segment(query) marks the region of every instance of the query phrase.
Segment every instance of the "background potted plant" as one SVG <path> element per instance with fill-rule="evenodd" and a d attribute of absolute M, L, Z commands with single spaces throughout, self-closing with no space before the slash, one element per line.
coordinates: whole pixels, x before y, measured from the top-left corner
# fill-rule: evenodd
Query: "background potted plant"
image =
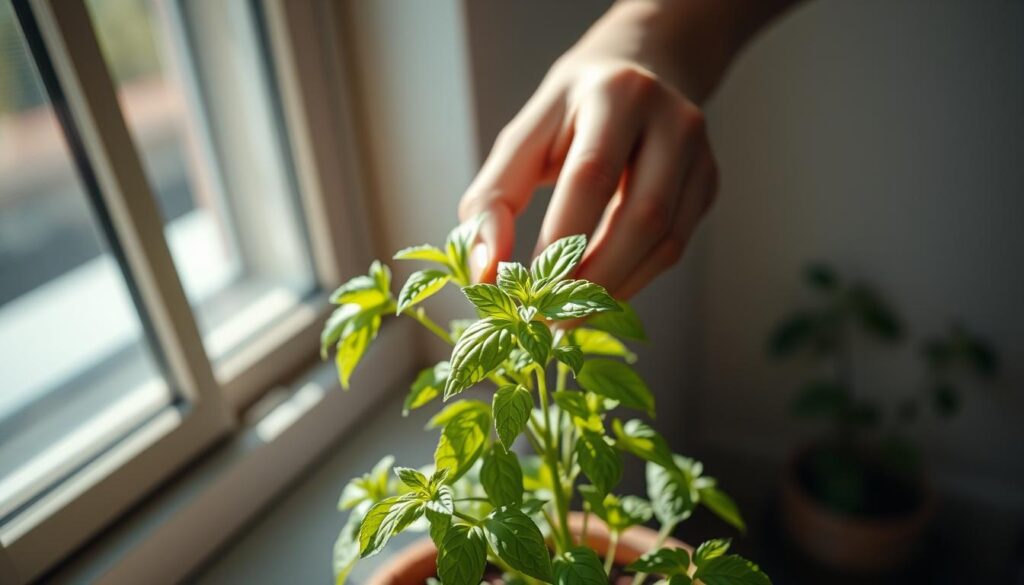
<path fill-rule="evenodd" d="M 334 346 L 341 383 L 347 389 L 351 374 L 388 314 L 410 316 L 453 348 L 450 359 L 423 370 L 414 380 L 405 404 L 406 411 L 430 404 L 439 397 L 448 403 L 426 426 L 441 433 L 433 464 L 417 469 L 394 466 L 390 457 L 345 486 L 338 506 L 351 512 L 334 548 L 334 570 L 341 585 L 358 559 L 379 553 L 396 533 L 408 530 L 429 530 L 430 540 L 413 546 L 372 579 L 373 583 L 422 584 L 436 578 L 446 585 L 479 585 L 482 579 L 517 583 L 602 584 L 627 572 L 636 572 L 632 582 L 643 583 L 647 574 L 659 575 L 673 584 L 760 585 L 770 582 L 755 564 L 727 552 L 729 540 L 710 540 L 693 549 L 669 538 L 673 530 L 701 504 L 742 531 L 744 524 L 734 503 L 703 471 L 701 463 L 672 453 L 664 439 L 642 419 L 617 419 L 618 407 L 654 416 L 655 401 L 647 386 L 628 364 L 634 357 L 619 338 L 643 338 L 643 329 L 634 312 L 594 283 L 569 278 L 587 246 L 584 235 L 555 241 L 527 267 L 517 263 L 500 264 L 497 285 L 471 284 L 466 260 L 480 222 L 469 222 L 453 230 L 442 248 L 426 245 L 403 249 L 395 259 L 426 261 L 431 267 L 413 273 L 396 297 L 391 293 L 391 271 L 379 262 L 338 289 L 331 300 L 340 306 L 328 321 L 321 337 L 324 356 Z M 457 284 L 480 316 L 443 328 L 428 317 L 421 303 L 449 283 Z M 613 494 L 623 472 L 620 454 L 628 452 L 645 460 L 649 499 Z M 489 381 L 495 389 L 491 400 L 456 399 L 466 388 Z M 554 323 L 589 318 L 585 326 L 573 329 L 551 328 Z M 518 456 L 511 446 L 523 436 L 534 454 Z M 659 532 L 641 526 L 653 517 L 662 525 Z M 576 502 L 582 502 L 582 513 L 569 511 Z"/>
<path fill-rule="evenodd" d="M 973 379 L 989 380 L 997 370 L 996 356 L 989 345 L 960 326 L 953 325 L 947 333 L 924 340 L 920 354 L 925 367 L 920 384 L 888 402 L 866 397 L 856 390 L 852 353 L 857 336 L 890 347 L 904 340 L 903 326 L 894 312 L 871 287 L 860 283 L 844 283 L 832 267 L 816 263 L 805 268 L 805 283 L 816 293 L 816 305 L 796 311 L 777 325 L 769 340 L 769 353 L 776 358 L 804 357 L 815 373 L 796 392 L 791 408 L 796 417 L 826 422 L 826 433 L 810 446 L 800 450 L 792 460 L 784 479 L 782 493 L 782 520 L 794 542 L 807 554 L 826 565 L 849 571 L 882 571 L 902 565 L 913 551 L 933 511 L 933 493 L 923 468 L 919 451 L 909 436 L 913 423 L 929 409 L 942 418 L 955 415 L 961 402 L 957 384 Z"/>

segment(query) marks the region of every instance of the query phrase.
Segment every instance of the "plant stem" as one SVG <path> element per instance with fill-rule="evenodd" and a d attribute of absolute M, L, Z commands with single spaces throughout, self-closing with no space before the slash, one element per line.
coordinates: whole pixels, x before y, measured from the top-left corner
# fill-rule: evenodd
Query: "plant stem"
<path fill-rule="evenodd" d="M 559 468 L 557 446 L 557 441 L 553 432 L 544 369 L 538 366 L 535 371 L 541 408 L 544 414 L 544 457 L 552 475 L 553 488 L 555 499 L 555 507 L 559 521 L 559 530 L 552 529 L 560 536 L 560 547 L 563 551 L 571 547 L 571 537 L 568 526 L 568 504 Z"/>
<path fill-rule="evenodd" d="M 609 536 L 609 541 L 604 564 L 604 570 L 609 576 L 614 564 L 616 551 L 618 546 L 619 536 L 619 531 L 615 530 L 611 530 Z"/>
<path fill-rule="evenodd" d="M 454 346 L 454 342 L 448 332 L 442 328 L 426 315 L 425 311 L 418 307 L 405 309 L 402 313 L 411 317 L 448 344 Z"/>
<path fill-rule="evenodd" d="M 461 519 L 474 525 L 479 525 L 481 521 L 478 519 L 468 515 L 460 512 L 456 510 L 453 510 L 453 515 Z"/>
<path fill-rule="evenodd" d="M 672 522 L 662 526 L 658 533 L 654 546 L 647 552 L 651 552 L 660 548 L 671 534 L 678 523 Z M 639 572 L 634 575 L 631 585 L 641 585 L 648 575 L 643 572 Z"/>

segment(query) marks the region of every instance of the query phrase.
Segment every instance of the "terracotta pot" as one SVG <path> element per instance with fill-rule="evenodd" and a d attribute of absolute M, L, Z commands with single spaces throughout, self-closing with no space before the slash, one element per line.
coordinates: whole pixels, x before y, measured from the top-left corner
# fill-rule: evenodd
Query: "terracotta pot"
<path fill-rule="evenodd" d="M 861 573 L 882 573 L 902 566 L 911 558 L 934 511 L 934 495 L 927 483 L 922 482 L 924 498 L 913 512 L 889 518 L 864 518 L 840 514 L 828 508 L 808 494 L 798 478 L 797 470 L 798 462 L 807 452 L 801 452 L 789 462 L 783 481 L 781 497 L 782 521 L 788 533 L 798 547 L 810 557 L 826 566 L 843 571 Z"/>
<path fill-rule="evenodd" d="M 368 579 L 367 585 L 423 585 L 428 578 L 436 576 L 436 559 L 437 551 L 430 538 L 424 538 L 397 552 L 388 564 L 382 567 Z M 634 527 L 621 534 L 615 556 L 616 565 L 625 565 L 634 561 L 654 547 L 657 539 L 657 532 L 645 527 Z M 588 527 L 587 545 L 595 550 L 603 558 L 608 545 L 608 530 L 601 521 L 591 516 Z M 581 532 L 583 515 L 577 512 L 572 512 L 569 519 L 570 530 L 578 537 Z M 671 537 L 663 546 L 684 547 L 692 553 L 693 548 Z"/>

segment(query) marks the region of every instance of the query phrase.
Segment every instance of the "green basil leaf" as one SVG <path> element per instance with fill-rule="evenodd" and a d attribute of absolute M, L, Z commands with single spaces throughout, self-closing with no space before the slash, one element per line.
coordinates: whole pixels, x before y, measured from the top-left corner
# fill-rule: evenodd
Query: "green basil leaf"
<path fill-rule="evenodd" d="M 555 558 L 553 564 L 555 585 L 608 585 L 608 577 L 605 573 L 600 559 L 592 549 L 581 546 L 571 548 Z"/>
<path fill-rule="evenodd" d="M 450 367 L 448 361 L 443 361 L 421 371 L 411 386 L 403 406 L 403 416 L 407 416 L 410 411 L 422 407 L 441 394 L 450 371 Z"/>
<path fill-rule="evenodd" d="M 540 312 L 550 319 L 555 320 L 563 320 L 580 318 L 601 312 L 618 310 L 618 305 L 602 286 L 585 280 L 567 280 L 556 283 L 544 293 L 537 296 L 534 304 Z"/>
<path fill-rule="evenodd" d="M 609 519 L 609 511 L 605 505 L 605 502 L 615 500 L 615 505 L 617 505 L 617 500 L 613 495 L 601 492 L 594 485 L 579 485 L 577 489 L 590 511 L 602 520 L 608 523 Z"/>
<path fill-rule="evenodd" d="M 445 249 L 448 260 L 448 264 L 452 269 L 454 279 L 462 285 L 470 284 L 471 277 L 468 264 L 470 249 L 477 237 L 478 231 L 483 219 L 483 214 L 459 225 L 450 232 L 446 240 Z"/>
<path fill-rule="evenodd" d="M 439 548 L 437 560 L 438 575 L 444 585 L 480 585 L 486 565 L 486 542 L 479 529 L 464 524 L 452 525 L 447 531 L 443 543 Z"/>
<path fill-rule="evenodd" d="M 506 451 L 510 450 L 516 438 L 525 429 L 533 406 L 533 398 L 529 391 L 523 386 L 507 385 L 498 389 L 493 398 L 493 403 L 492 407 L 496 431 L 501 445 Z"/>
<path fill-rule="evenodd" d="M 632 526 L 642 524 L 650 520 L 653 515 L 653 511 L 649 502 L 642 498 L 630 495 L 617 499 L 616 505 L 609 507 L 608 501 L 604 502 L 609 511 L 608 514 L 608 523 L 612 528 L 622 531 Z"/>
<path fill-rule="evenodd" d="M 324 328 L 321 333 L 321 359 L 326 359 L 330 348 L 335 345 L 351 322 L 362 310 L 361 306 L 354 304 L 345 304 L 334 310 L 326 322 Z"/>
<path fill-rule="evenodd" d="M 629 421 L 623 425 L 620 420 L 616 419 L 613 422 L 613 429 L 617 438 L 617 446 L 647 461 L 651 461 L 669 469 L 675 469 L 676 465 L 671 452 L 664 438 L 649 426 L 639 420 L 635 419 Z"/>
<path fill-rule="evenodd" d="M 350 572 L 360 557 L 359 533 L 363 518 L 362 512 L 354 509 L 349 516 L 334 544 L 332 558 L 333 571 L 335 576 L 335 585 L 344 585 Z"/>
<path fill-rule="evenodd" d="M 413 273 L 409 278 L 398 295 L 396 314 L 400 314 L 407 309 L 420 303 L 441 290 L 450 279 L 450 274 L 437 270 L 421 270 Z"/>
<path fill-rule="evenodd" d="M 568 276 L 579 263 L 585 250 L 587 242 L 586 235 L 575 235 L 559 239 L 543 250 L 531 264 L 531 274 L 534 292 L 541 292 L 549 285 L 557 282 Z"/>
<path fill-rule="evenodd" d="M 417 470 L 411 468 L 401 467 L 395 467 L 394 472 L 403 483 L 410 488 L 423 490 L 429 492 L 429 485 L 426 476 Z"/>
<path fill-rule="evenodd" d="M 618 339 L 609 333 L 595 329 L 585 328 L 579 328 L 572 332 L 573 342 L 579 346 L 579 350 L 584 354 L 620 357 L 631 363 L 636 360 L 636 355 L 632 352 Z"/>
<path fill-rule="evenodd" d="M 523 486 L 523 474 L 516 456 L 499 448 L 493 448 L 484 455 L 480 473 L 480 481 L 491 502 L 495 507 L 508 506 L 514 506 L 518 508 L 521 505 L 524 491 Z"/>
<path fill-rule="evenodd" d="M 396 496 L 384 499 L 371 507 L 368 511 L 361 525 L 359 534 L 360 556 L 364 558 L 380 552 L 393 535 L 401 531 L 423 514 L 424 502 L 419 494 L 411 493 L 401 496 Z"/>
<path fill-rule="evenodd" d="M 693 557 L 693 563 L 699 566 L 711 559 L 721 557 L 726 554 L 731 544 L 731 539 L 715 539 L 703 542 L 696 550 Z"/>
<path fill-rule="evenodd" d="M 507 294 L 523 303 L 528 303 L 531 297 L 532 281 L 529 273 L 525 267 L 521 264 L 517 263 L 500 262 L 498 266 L 497 277 L 497 286 Z"/>
<path fill-rule="evenodd" d="M 424 511 L 426 517 L 430 524 L 429 534 L 431 539 L 439 549 L 443 546 L 444 539 L 448 531 L 452 525 L 452 515 L 439 512 L 427 506 Z"/>
<path fill-rule="evenodd" d="M 654 398 L 646 384 L 636 372 L 626 364 L 618 361 L 607 359 L 593 359 L 585 362 L 577 378 L 579 385 L 588 391 L 618 401 L 624 406 L 646 411 L 649 415 L 653 417 L 655 407 Z"/>
<path fill-rule="evenodd" d="M 352 332 L 343 337 L 338 345 L 335 360 L 341 384 L 344 389 L 348 390 L 351 375 L 365 353 L 371 342 L 375 339 L 380 327 L 381 319 L 380 314 L 368 313 L 361 313 L 350 324 L 353 328 Z"/>
<path fill-rule="evenodd" d="M 437 469 L 447 469 L 449 473 L 447 481 L 453 483 L 469 470 L 482 453 L 489 435 L 490 419 L 489 413 L 478 409 L 467 409 L 458 414 L 445 424 L 435 454 L 435 465 Z"/>
<path fill-rule="evenodd" d="M 621 301 L 618 304 L 621 310 L 605 312 L 597 315 L 588 320 L 588 326 L 609 333 L 618 337 L 640 341 L 646 341 L 647 337 L 642 323 L 634 309 L 627 302 Z"/>
<path fill-rule="evenodd" d="M 573 372 L 576 377 L 583 365 L 583 355 L 579 347 L 572 345 L 555 348 L 554 353 L 556 359 L 570 368 Z"/>
<path fill-rule="evenodd" d="M 713 485 L 706 487 L 699 488 L 700 501 L 704 505 L 716 515 L 723 520 L 739 530 L 741 532 L 745 532 L 746 528 L 738 507 L 732 499 L 725 493 Z"/>
<path fill-rule="evenodd" d="M 490 417 L 491 410 L 489 405 L 479 400 L 466 399 L 451 403 L 430 419 L 425 427 L 427 430 L 445 426 L 451 421 L 467 412 L 479 412 Z"/>
<path fill-rule="evenodd" d="M 478 284 L 470 286 L 463 287 L 462 291 L 484 317 L 491 317 L 511 321 L 518 320 L 519 316 L 515 303 L 511 297 L 496 286 L 489 284 Z"/>
<path fill-rule="evenodd" d="M 493 551 L 514 570 L 549 583 L 553 580 L 550 556 L 542 533 L 532 519 L 521 511 L 515 508 L 503 507 L 493 511 L 483 522 L 484 532 Z"/>
<path fill-rule="evenodd" d="M 706 585 L 771 585 L 771 581 L 761 570 L 757 565 L 737 555 L 726 555 L 709 559 L 702 563 L 698 563 L 694 578 L 702 582 Z"/>
<path fill-rule="evenodd" d="M 690 563 L 690 554 L 683 548 L 662 548 L 645 554 L 637 560 L 627 566 L 627 570 L 664 575 L 669 576 L 687 573 Z"/>
<path fill-rule="evenodd" d="M 662 525 L 678 523 L 690 517 L 695 507 L 695 500 L 691 483 L 683 472 L 674 467 L 669 469 L 655 463 L 648 462 L 646 468 L 647 491 L 656 516 Z"/>
<path fill-rule="evenodd" d="M 434 246 L 428 244 L 424 244 L 405 248 L 397 252 L 392 258 L 402 260 L 417 260 L 428 261 L 438 263 L 444 266 L 448 267 L 448 257 L 439 249 Z"/>
<path fill-rule="evenodd" d="M 676 575 L 673 575 L 668 579 L 667 584 L 670 585 L 692 585 L 693 583 L 692 579 L 689 575 L 685 574 L 680 574 Z"/>
<path fill-rule="evenodd" d="M 566 390 L 568 391 L 556 391 L 552 396 L 556 404 L 563 410 L 571 415 L 585 420 L 591 416 L 591 412 L 584 394 L 578 391 Z"/>
<path fill-rule="evenodd" d="M 621 479 L 623 467 L 617 450 L 607 443 L 602 434 L 587 430 L 582 430 L 576 448 L 577 459 L 583 472 L 591 482 L 601 493 L 608 494 Z"/>
<path fill-rule="evenodd" d="M 550 329 L 543 323 L 536 321 L 532 321 L 528 323 L 517 323 L 516 333 L 520 344 L 530 355 L 534 362 L 544 367 L 550 354 L 553 341 L 553 337 Z"/>
<path fill-rule="evenodd" d="M 388 299 L 387 292 L 379 290 L 377 282 L 371 275 L 361 275 L 353 278 L 335 290 L 330 297 L 330 302 L 337 305 L 353 304 L 365 308 L 385 303 Z"/>
<path fill-rule="evenodd" d="M 381 459 L 370 472 L 349 481 L 343 490 L 338 503 L 339 510 L 351 509 L 365 502 L 374 503 L 384 498 L 387 494 L 390 475 L 394 462 L 394 457 L 389 455 Z"/>
<path fill-rule="evenodd" d="M 479 321 L 468 328 L 459 339 L 454 348 L 450 360 L 451 372 L 445 387 L 445 401 L 483 379 L 498 367 L 509 355 L 513 347 L 512 324 L 508 321 L 491 318 L 487 318 Z"/>

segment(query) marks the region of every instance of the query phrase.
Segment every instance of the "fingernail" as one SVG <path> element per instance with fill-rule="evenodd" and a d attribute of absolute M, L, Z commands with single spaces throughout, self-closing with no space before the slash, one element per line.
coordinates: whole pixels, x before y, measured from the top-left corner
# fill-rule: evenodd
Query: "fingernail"
<path fill-rule="evenodd" d="M 490 260 L 490 256 L 488 246 L 483 242 L 478 242 L 471 250 L 469 261 L 471 274 L 475 282 L 480 282 L 483 274 L 488 267 Z"/>

